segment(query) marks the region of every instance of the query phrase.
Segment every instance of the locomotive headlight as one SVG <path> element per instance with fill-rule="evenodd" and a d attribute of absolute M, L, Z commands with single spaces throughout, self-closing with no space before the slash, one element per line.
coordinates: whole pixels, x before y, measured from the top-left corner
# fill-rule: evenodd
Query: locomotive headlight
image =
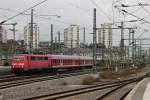
<path fill-rule="evenodd" d="M 12 66 L 15 66 L 17 64 L 13 63 L 12 62 Z"/>
<path fill-rule="evenodd" d="M 24 66 L 24 63 L 20 63 L 17 65 Z"/>

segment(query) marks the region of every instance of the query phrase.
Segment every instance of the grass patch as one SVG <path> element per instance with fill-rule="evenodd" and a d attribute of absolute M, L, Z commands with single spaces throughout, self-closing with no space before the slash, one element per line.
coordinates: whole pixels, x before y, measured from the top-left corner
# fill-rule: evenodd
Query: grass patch
<path fill-rule="evenodd" d="M 123 70 L 119 70 L 118 72 L 112 71 L 106 71 L 102 73 L 100 73 L 100 78 L 105 79 L 115 79 L 120 77 L 121 78 L 125 78 L 131 75 L 132 74 L 136 74 L 142 71 L 140 70 L 142 69 L 125 69 Z"/>

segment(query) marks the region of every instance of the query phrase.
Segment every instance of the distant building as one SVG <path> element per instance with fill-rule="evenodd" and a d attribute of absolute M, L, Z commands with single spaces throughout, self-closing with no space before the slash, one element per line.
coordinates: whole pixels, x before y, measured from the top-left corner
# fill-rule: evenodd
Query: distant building
<path fill-rule="evenodd" d="M 0 41 L 3 43 L 7 43 L 7 32 L 5 28 L 1 26 L 0 27 Z"/>
<path fill-rule="evenodd" d="M 39 48 L 42 49 L 48 49 L 49 45 L 49 41 L 42 41 L 40 42 L 39 43 Z"/>
<path fill-rule="evenodd" d="M 106 48 L 112 47 L 112 25 L 110 24 L 101 24 L 101 29 L 98 29 L 98 43 L 105 45 Z"/>
<path fill-rule="evenodd" d="M 30 48 L 37 49 L 39 44 L 39 28 L 37 24 L 35 22 L 33 25 L 33 36 L 31 33 L 31 23 L 28 23 L 28 25 L 24 27 L 24 36 L 25 44 L 28 50 Z"/>
<path fill-rule="evenodd" d="M 17 44 L 20 45 L 24 46 L 25 42 L 24 44 L 24 40 L 16 40 Z"/>
<path fill-rule="evenodd" d="M 71 26 L 65 29 L 64 30 L 64 45 L 69 48 L 74 48 L 79 47 L 79 26 L 75 25 L 71 25 Z"/>

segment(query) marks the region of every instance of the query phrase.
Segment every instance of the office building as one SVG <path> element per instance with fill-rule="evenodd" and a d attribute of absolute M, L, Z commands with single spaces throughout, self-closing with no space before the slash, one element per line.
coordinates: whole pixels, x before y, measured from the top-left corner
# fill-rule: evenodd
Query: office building
<path fill-rule="evenodd" d="M 28 25 L 24 27 L 24 38 L 25 44 L 27 48 L 28 49 L 32 48 L 33 49 L 38 49 L 39 43 L 39 28 L 37 24 L 35 22 L 33 25 L 33 34 L 31 34 L 31 23 L 28 24 Z"/>
<path fill-rule="evenodd" d="M 98 30 L 98 43 L 101 44 L 105 45 L 106 48 L 108 48 L 112 47 L 112 25 L 110 24 L 101 24 L 101 28 L 99 29 Z"/>
<path fill-rule="evenodd" d="M 66 47 L 71 48 L 75 48 L 79 47 L 79 26 L 75 25 L 71 25 L 71 26 L 65 29 L 64 30 L 64 43 Z"/>
<path fill-rule="evenodd" d="M 2 26 L 0 26 L 0 41 L 3 43 L 7 43 L 7 33 L 6 29 Z"/>

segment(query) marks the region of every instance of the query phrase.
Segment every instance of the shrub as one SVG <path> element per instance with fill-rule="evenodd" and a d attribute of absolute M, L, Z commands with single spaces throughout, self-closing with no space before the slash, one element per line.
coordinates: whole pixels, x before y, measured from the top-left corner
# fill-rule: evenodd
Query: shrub
<path fill-rule="evenodd" d="M 8 61 L 5 61 L 3 65 L 6 66 L 10 65 L 9 64 Z"/>
<path fill-rule="evenodd" d="M 64 81 L 60 84 L 64 85 L 68 85 L 68 83 Z"/>
<path fill-rule="evenodd" d="M 83 78 L 82 83 L 84 85 L 91 85 L 95 82 L 98 81 L 98 78 L 95 77 L 90 75 L 87 75 L 87 76 Z"/>

